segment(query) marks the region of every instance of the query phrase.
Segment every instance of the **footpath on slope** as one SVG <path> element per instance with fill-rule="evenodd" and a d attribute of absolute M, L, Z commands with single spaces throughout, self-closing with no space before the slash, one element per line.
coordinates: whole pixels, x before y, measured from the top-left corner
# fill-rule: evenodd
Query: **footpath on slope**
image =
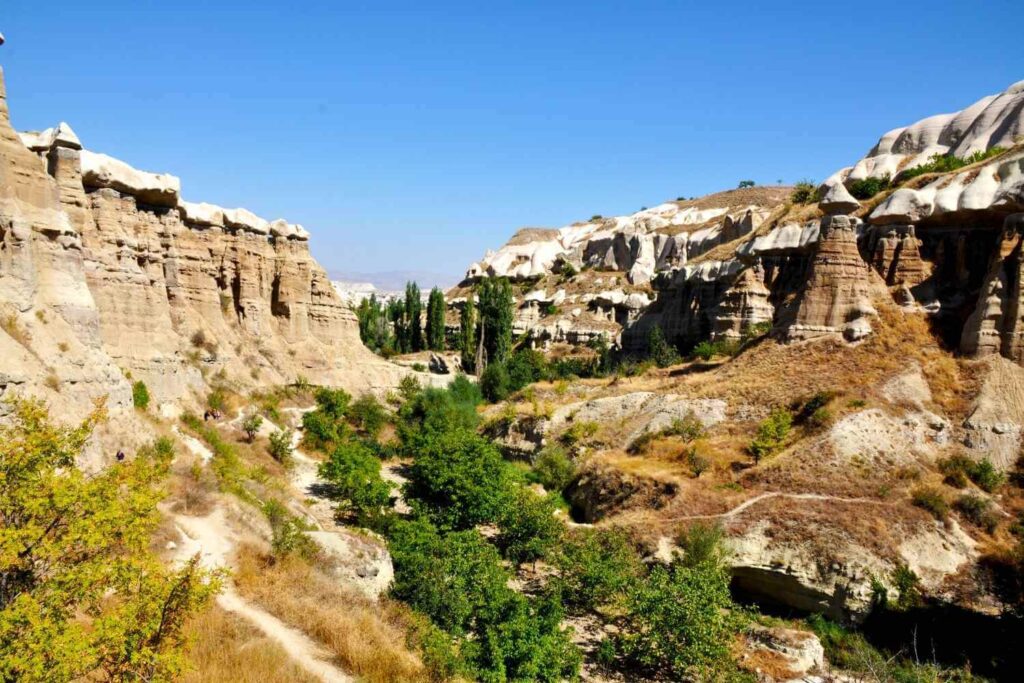
<path fill-rule="evenodd" d="M 266 636 L 278 643 L 287 654 L 302 668 L 327 683 L 351 683 L 356 680 L 328 661 L 329 655 L 320 645 L 298 630 L 289 626 L 276 617 L 238 595 L 228 580 L 216 599 L 219 606 L 245 619 Z M 202 567 L 210 569 L 230 568 L 230 559 L 237 543 L 237 535 L 228 522 L 222 503 L 218 501 L 213 510 L 204 517 L 196 517 L 170 513 L 181 538 L 173 558 L 179 562 L 185 562 L 198 553 Z M 208 463 L 213 455 L 206 446 L 174 426 L 173 430 L 189 450 L 203 462 Z"/>

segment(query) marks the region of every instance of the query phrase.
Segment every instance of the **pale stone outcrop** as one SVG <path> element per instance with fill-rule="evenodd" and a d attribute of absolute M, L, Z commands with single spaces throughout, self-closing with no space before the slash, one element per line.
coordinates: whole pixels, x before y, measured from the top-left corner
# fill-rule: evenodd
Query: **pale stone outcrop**
<path fill-rule="evenodd" d="M 1021 302 L 1022 250 L 1024 246 L 1024 213 L 1010 215 L 1005 219 L 1003 232 L 996 251 L 992 255 L 988 271 L 975 308 L 964 326 L 960 349 L 968 355 L 983 356 L 997 353 L 1018 363 L 1024 363 L 1024 328 L 1019 313 Z"/>
<path fill-rule="evenodd" d="M 82 181 L 87 189 L 108 188 L 136 197 L 139 202 L 156 206 L 166 206 L 173 207 L 177 205 L 180 192 L 180 179 L 172 175 L 152 173 L 138 170 L 124 162 L 103 154 L 82 150 L 81 155 Z"/>
<path fill-rule="evenodd" d="M 39 132 L 32 131 L 19 133 L 21 140 L 26 147 L 34 152 L 47 151 L 54 147 L 66 147 L 72 149 L 81 150 L 82 146 L 77 136 L 67 123 L 61 122 L 55 127 Z"/>
<path fill-rule="evenodd" d="M 711 336 L 713 340 L 724 339 L 739 339 L 750 329 L 759 324 L 771 324 L 775 310 L 769 300 L 771 293 L 764 283 L 765 275 L 763 267 L 759 264 L 744 270 L 724 295 L 714 319 Z"/>
<path fill-rule="evenodd" d="M 859 202 L 853 197 L 842 183 L 835 183 L 829 187 L 824 196 L 818 204 L 818 207 L 827 215 L 834 215 L 851 214 L 859 208 Z"/>

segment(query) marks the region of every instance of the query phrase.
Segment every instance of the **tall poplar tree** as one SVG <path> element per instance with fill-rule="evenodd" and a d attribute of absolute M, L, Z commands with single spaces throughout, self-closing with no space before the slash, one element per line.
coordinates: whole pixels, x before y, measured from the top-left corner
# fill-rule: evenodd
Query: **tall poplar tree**
<path fill-rule="evenodd" d="M 443 351 L 445 347 L 445 320 L 446 306 L 443 292 L 437 287 L 433 287 L 428 298 L 426 329 L 427 346 L 430 350 Z"/>
<path fill-rule="evenodd" d="M 421 316 L 422 310 L 422 303 L 420 297 L 420 290 L 416 282 L 408 282 L 406 286 L 405 301 L 405 315 L 408 332 L 408 352 L 415 352 L 425 349 Z"/>
<path fill-rule="evenodd" d="M 465 305 L 461 311 L 460 322 L 459 348 L 461 353 L 462 368 L 467 372 L 473 372 L 475 368 L 475 360 L 477 341 L 477 314 L 472 291 L 468 296 Z"/>
<path fill-rule="evenodd" d="M 505 278 L 486 278 L 479 283 L 479 309 L 486 363 L 503 363 L 511 352 L 512 342 L 513 303 L 511 283 Z M 483 369 L 478 367 L 478 371 Z"/>

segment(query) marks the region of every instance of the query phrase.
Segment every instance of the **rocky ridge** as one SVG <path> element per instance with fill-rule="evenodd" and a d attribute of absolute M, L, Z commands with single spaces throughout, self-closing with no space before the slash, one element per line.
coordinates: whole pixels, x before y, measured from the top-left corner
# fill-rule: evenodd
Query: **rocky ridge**
<path fill-rule="evenodd" d="M 0 75 L 0 298 L 4 323 L 0 341 L 0 395 L 14 391 L 42 395 L 70 415 L 80 414 L 94 399 L 106 396 L 108 408 L 118 411 L 132 406 L 130 379 L 144 381 L 157 404 L 178 402 L 206 389 L 213 378 L 243 386 L 279 385 L 303 376 L 315 383 L 342 384 L 352 391 L 383 390 L 396 384 L 407 371 L 377 358 L 360 343 L 355 315 L 344 305 L 308 248 L 309 232 L 284 220 L 268 221 L 250 212 L 183 200 L 179 178 L 138 170 L 119 160 L 86 150 L 66 122 L 42 132 L 17 134 L 11 126 Z"/>

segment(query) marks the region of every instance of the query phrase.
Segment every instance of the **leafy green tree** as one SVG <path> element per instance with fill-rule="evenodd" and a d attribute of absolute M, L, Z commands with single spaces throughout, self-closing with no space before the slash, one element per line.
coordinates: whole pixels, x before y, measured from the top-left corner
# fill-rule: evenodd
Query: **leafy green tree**
<path fill-rule="evenodd" d="M 253 413 L 245 418 L 242 423 L 242 429 L 245 433 L 249 442 L 252 443 L 263 422 L 263 418 L 257 413 Z"/>
<path fill-rule="evenodd" d="M 478 285 L 479 310 L 481 333 L 484 338 L 484 348 L 487 363 L 503 363 L 512 350 L 512 325 L 514 314 L 512 287 L 507 278 L 486 278 Z"/>
<path fill-rule="evenodd" d="M 792 414 L 784 408 L 777 408 L 763 421 L 759 425 L 755 437 L 748 448 L 748 450 L 756 462 L 777 452 L 782 446 L 791 428 L 793 419 Z"/>
<path fill-rule="evenodd" d="M 658 366 L 663 368 L 680 362 L 680 356 L 676 348 L 670 345 L 667 341 L 661 326 L 656 324 L 652 326 L 648 334 L 647 341 L 647 349 L 648 355 Z"/>
<path fill-rule="evenodd" d="M 497 448 L 489 441 L 465 428 L 443 430 L 420 430 L 411 447 L 416 456 L 409 470 L 409 479 L 405 486 L 405 495 L 412 505 L 424 509 L 435 523 L 443 528 L 466 529 L 497 519 L 506 503 L 509 480 L 507 466 Z"/>
<path fill-rule="evenodd" d="M 446 305 L 444 295 L 438 287 L 434 287 L 431 291 L 428 300 L 426 330 L 427 346 L 430 350 L 441 351 L 445 350 L 445 323 Z"/>
<path fill-rule="evenodd" d="M 568 604 L 584 609 L 591 610 L 623 601 L 631 588 L 642 579 L 644 572 L 640 557 L 626 533 L 619 529 L 611 528 L 578 528 L 567 534 L 551 561 L 560 571 L 559 583 L 562 588 L 561 594 Z"/>
<path fill-rule="evenodd" d="M 273 458 L 287 467 L 291 465 L 292 455 L 292 442 L 293 434 L 291 430 L 275 430 L 269 437 L 268 451 Z"/>
<path fill-rule="evenodd" d="M 218 587 L 218 578 L 199 569 L 197 557 L 178 569 L 168 569 L 148 549 L 159 520 L 158 506 L 173 453 L 172 442 L 163 438 L 131 459 L 87 477 L 74 463 L 103 414 L 99 409 L 77 427 L 54 426 L 40 402 L 15 400 L 10 418 L 0 429 L 0 681 L 131 680 L 170 681 L 182 670 L 183 622 L 209 600 Z"/>
<path fill-rule="evenodd" d="M 361 432 L 371 439 L 376 440 L 388 419 L 387 413 L 378 399 L 370 393 L 366 393 L 353 403 L 349 410 L 350 419 Z"/>
<path fill-rule="evenodd" d="M 324 387 L 315 392 L 316 409 L 304 414 L 302 418 L 304 443 L 313 448 L 329 451 L 334 444 L 346 439 L 350 431 L 346 422 L 351 404 L 351 396 L 342 389 L 331 389 Z"/>
<path fill-rule="evenodd" d="M 386 306 L 377 299 L 376 294 L 371 294 L 371 296 L 362 300 L 355 310 L 359 323 L 361 340 L 370 349 L 383 355 L 390 355 L 394 350 L 394 340 Z"/>
<path fill-rule="evenodd" d="M 555 443 L 544 448 L 538 455 L 534 463 L 532 472 L 535 480 L 544 486 L 546 490 L 556 492 L 564 491 L 575 478 L 577 470 L 576 466 L 566 453 L 564 448 Z"/>
<path fill-rule="evenodd" d="M 498 522 L 500 532 L 497 541 L 506 558 L 516 563 L 530 562 L 543 558 L 561 538 L 565 528 L 563 523 L 555 515 L 557 508 L 552 498 L 548 496 L 540 496 L 528 489 L 521 486 L 516 486 L 511 489 L 508 502 L 503 506 Z"/>
<path fill-rule="evenodd" d="M 511 392 L 517 391 L 532 383 L 546 379 L 548 375 L 548 363 L 543 353 L 532 349 L 522 349 L 514 352 L 505 363 L 508 374 Z"/>
<path fill-rule="evenodd" d="M 475 372 L 475 357 L 478 339 L 477 322 L 477 311 L 473 294 L 470 292 L 460 315 L 459 349 L 461 353 L 461 360 L 463 371 L 470 372 Z"/>
<path fill-rule="evenodd" d="M 133 406 L 142 410 L 146 410 L 150 402 L 150 395 L 146 385 L 143 381 L 139 380 L 132 385 Z"/>
<path fill-rule="evenodd" d="M 408 330 L 408 346 L 406 351 L 411 352 L 422 351 L 425 347 L 424 342 L 422 320 L 422 305 L 419 286 L 414 282 L 407 282 L 405 296 L 405 319 Z"/>
<path fill-rule="evenodd" d="M 390 505 L 391 487 L 380 475 L 380 460 L 368 446 L 359 440 L 346 440 L 336 445 L 328 460 L 319 466 L 319 476 L 330 484 L 328 495 L 337 502 L 341 513 L 349 515 L 360 525 L 374 527 L 384 518 L 384 509 Z"/>
<path fill-rule="evenodd" d="M 387 317 L 391 324 L 393 332 L 394 341 L 393 345 L 395 353 L 405 353 L 411 351 L 410 336 L 410 329 L 407 323 L 407 316 L 405 304 L 403 300 L 395 299 L 389 302 L 387 309 Z"/>
<path fill-rule="evenodd" d="M 506 365 L 500 362 L 492 362 L 487 365 L 480 377 L 480 388 L 485 398 L 489 401 L 493 403 L 501 401 L 508 397 L 511 392 L 511 382 Z"/>

